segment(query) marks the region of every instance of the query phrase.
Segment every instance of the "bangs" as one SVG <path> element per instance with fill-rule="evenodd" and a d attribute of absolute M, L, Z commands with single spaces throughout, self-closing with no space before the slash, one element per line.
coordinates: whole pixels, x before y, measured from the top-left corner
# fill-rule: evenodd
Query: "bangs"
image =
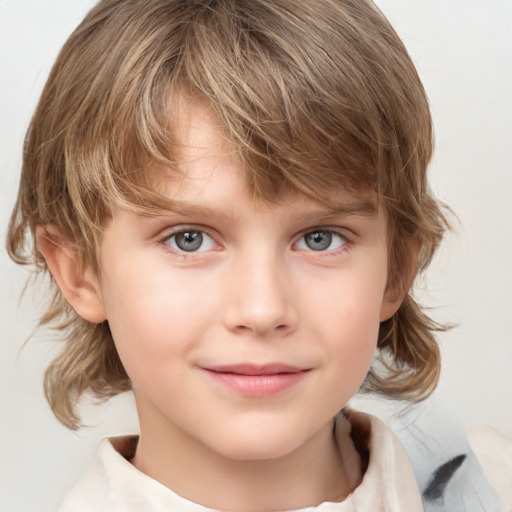
<path fill-rule="evenodd" d="M 37 273 L 48 269 L 37 243 L 36 228 L 53 225 L 78 254 L 79 266 L 101 275 L 100 250 L 104 229 L 118 207 L 153 216 L 179 207 L 179 194 L 172 201 L 165 192 L 169 182 L 184 176 L 180 102 L 201 100 L 213 111 L 220 135 L 234 154 L 252 195 L 266 202 L 285 201 L 295 194 L 304 194 L 334 209 L 350 207 L 366 214 L 384 210 L 388 227 L 389 289 L 407 295 L 395 316 L 380 325 L 379 346 L 385 373 L 370 371 L 365 389 L 390 397 L 420 400 L 433 391 L 439 375 L 439 351 L 433 334 L 440 329 L 408 293 L 411 277 L 428 266 L 449 224 L 441 204 L 429 190 L 426 171 L 432 154 L 432 126 L 427 97 L 410 57 L 392 27 L 371 0 L 100 0 L 68 39 L 55 62 L 36 109 L 25 140 L 19 193 L 10 221 L 7 244 L 10 257 L 19 264 L 33 265 Z M 79 426 L 76 401 L 87 390 L 102 400 L 132 387 L 116 351 L 108 323 L 92 324 L 77 315 L 52 281 L 54 295 L 39 322 L 66 336 L 64 347 L 45 373 L 45 392 L 56 416 L 72 429 Z M 336 204 L 343 190 L 354 195 L 352 204 Z M 417 260 L 411 257 L 411 245 L 421 248 Z"/>
<path fill-rule="evenodd" d="M 86 162 L 96 198 L 100 197 L 113 205 L 135 208 L 148 215 L 166 206 L 166 200 L 159 191 L 160 171 L 180 174 L 177 101 L 205 98 L 222 125 L 222 135 L 238 155 L 249 188 L 256 197 L 271 201 L 278 199 L 285 190 L 294 190 L 327 203 L 333 191 L 342 188 L 352 191 L 369 188 L 381 192 L 380 176 L 389 175 L 386 158 L 389 148 L 397 147 L 397 124 L 381 113 L 390 111 L 382 102 L 391 100 L 374 89 L 400 91 L 386 83 L 391 79 L 382 66 L 376 70 L 367 63 L 382 60 L 374 40 L 368 42 L 362 26 L 348 23 L 342 32 L 331 19 L 350 18 L 350 9 L 343 10 L 335 3 L 320 8 L 313 2 L 275 2 L 270 4 L 253 2 L 188 2 L 186 12 L 174 13 L 169 5 L 152 9 L 151 32 L 133 31 L 133 27 L 110 27 L 123 38 L 130 38 L 130 49 L 137 48 L 136 55 L 126 49 L 109 89 L 110 98 L 105 100 L 104 94 L 94 93 L 103 106 L 102 113 L 108 133 L 96 133 L 93 141 L 85 138 L 77 153 L 91 156 L 91 146 L 99 158 L 96 176 L 91 171 L 90 159 Z M 368 11 L 374 22 L 383 23 L 373 9 Z M 314 39 L 311 34 L 329 34 L 330 38 Z M 104 76 L 112 81 L 112 70 Z M 292 18 L 292 23 L 280 22 Z"/>
<path fill-rule="evenodd" d="M 181 174 L 178 102 L 202 98 L 217 116 L 220 134 L 239 156 L 240 168 L 253 195 L 267 201 L 278 201 L 285 191 L 295 191 L 328 204 L 340 189 L 356 193 L 370 190 L 412 225 L 411 234 L 424 214 L 421 204 L 428 193 L 425 171 L 432 152 L 430 113 L 422 85 L 400 39 L 373 4 L 359 0 L 312 2 L 308 0 L 187 0 L 133 0 L 119 3 L 103 1 L 92 10 L 66 43 L 51 73 L 26 141 L 36 152 L 25 154 L 26 175 L 37 174 L 39 192 L 30 202 L 32 225 L 57 223 L 72 240 L 94 240 L 94 248 L 113 212 L 119 207 L 134 210 L 144 215 L 157 215 L 170 207 L 162 188 L 162 177 Z"/>

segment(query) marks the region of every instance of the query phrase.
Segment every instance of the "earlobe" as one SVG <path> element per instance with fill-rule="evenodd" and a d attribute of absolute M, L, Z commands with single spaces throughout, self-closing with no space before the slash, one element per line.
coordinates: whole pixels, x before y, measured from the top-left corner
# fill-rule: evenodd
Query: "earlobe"
<path fill-rule="evenodd" d="M 100 323 L 107 319 L 98 284 L 94 278 L 86 273 L 79 263 L 77 251 L 73 244 L 63 236 L 59 229 L 51 225 L 37 227 L 36 234 L 37 246 L 44 258 L 51 275 L 65 298 L 77 313 L 84 319 L 93 323 Z"/>
<path fill-rule="evenodd" d="M 380 323 L 388 320 L 396 313 L 409 292 L 412 286 L 417 273 L 419 252 L 421 248 L 421 245 L 419 241 L 411 241 L 408 248 L 408 255 L 409 259 L 408 264 L 409 269 L 401 285 L 388 286 L 385 292 L 380 313 Z"/>
<path fill-rule="evenodd" d="M 393 298 L 385 296 L 381 307 L 380 316 L 380 322 L 383 322 L 391 318 L 396 312 L 399 308 L 402 302 L 405 297 L 405 295 L 400 294 L 399 296 L 395 293 Z"/>

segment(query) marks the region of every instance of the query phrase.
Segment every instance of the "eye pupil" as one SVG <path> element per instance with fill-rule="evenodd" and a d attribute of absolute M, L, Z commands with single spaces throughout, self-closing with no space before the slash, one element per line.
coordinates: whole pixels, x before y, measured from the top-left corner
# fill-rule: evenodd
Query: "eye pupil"
<path fill-rule="evenodd" d="M 326 231 L 317 231 L 306 234 L 304 238 L 306 245 L 311 249 L 317 251 L 321 251 L 327 249 L 331 245 L 332 241 L 332 234 Z"/>
<path fill-rule="evenodd" d="M 201 246 L 203 242 L 203 235 L 198 231 L 189 231 L 187 232 L 178 233 L 175 237 L 175 242 L 177 247 L 182 250 L 188 252 L 192 252 L 198 250 Z"/>

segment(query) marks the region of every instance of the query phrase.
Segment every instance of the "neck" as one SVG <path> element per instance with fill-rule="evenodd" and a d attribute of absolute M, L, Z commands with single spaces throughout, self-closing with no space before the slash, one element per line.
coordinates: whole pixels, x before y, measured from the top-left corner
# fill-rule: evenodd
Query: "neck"
<path fill-rule="evenodd" d="M 333 432 L 333 423 L 329 423 L 295 451 L 279 458 L 267 460 L 235 460 L 212 450 L 197 440 L 192 438 L 175 426 L 166 425 L 162 428 L 157 422 L 141 420 L 141 437 L 132 463 L 135 467 L 183 497 L 206 507 L 223 510 L 268 511 L 297 509 L 317 505 L 326 501 L 342 501 L 361 481 L 361 465 L 359 457 L 350 439 L 348 425 L 338 425 L 336 439 Z"/>

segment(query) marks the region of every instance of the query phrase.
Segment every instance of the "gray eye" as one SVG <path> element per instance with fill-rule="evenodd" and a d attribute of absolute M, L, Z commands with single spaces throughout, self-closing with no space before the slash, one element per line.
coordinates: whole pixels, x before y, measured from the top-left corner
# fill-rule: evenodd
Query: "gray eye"
<path fill-rule="evenodd" d="M 311 251 L 320 252 L 335 251 L 342 248 L 347 243 L 347 239 L 340 233 L 333 230 L 325 229 L 318 229 L 307 233 L 301 237 L 295 246 L 297 249 Z"/>
<path fill-rule="evenodd" d="M 201 232 L 195 231 L 191 231 L 189 232 L 185 232 L 179 233 L 175 236 L 175 240 L 176 246 L 180 249 L 184 251 L 189 252 L 197 251 L 201 246 L 203 242 L 203 237 Z"/>
<path fill-rule="evenodd" d="M 304 241 L 307 247 L 312 250 L 317 251 L 323 251 L 329 248 L 332 242 L 333 237 L 331 232 L 325 231 L 317 231 L 306 234 L 304 237 Z"/>
<path fill-rule="evenodd" d="M 166 242 L 171 248 L 179 252 L 185 252 L 189 253 L 196 252 L 201 252 L 211 250 L 215 247 L 215 241 L 207 234 L 198 230 L 185 230 L 176 233 L 168 238 Z"/>

